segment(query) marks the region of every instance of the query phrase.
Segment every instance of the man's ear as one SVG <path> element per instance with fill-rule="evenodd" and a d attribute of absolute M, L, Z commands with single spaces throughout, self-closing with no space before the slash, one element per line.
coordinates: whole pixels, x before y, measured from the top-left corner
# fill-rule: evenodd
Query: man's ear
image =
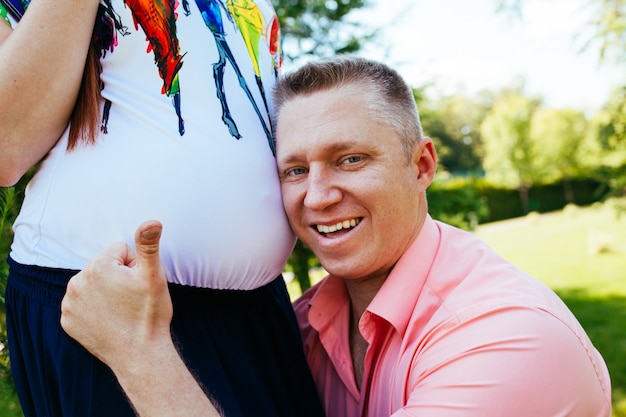
<path fill-rule="evenodd" d="M 431 139 L 427 137 L 422 138 L 415 144 L 413 156 L 413 162 L 416 166 L 418 170 L 417 173 L 417 178 L 419 185 L 419 192 L 424 192 L 432 182 L 436 173 L 437 161 L 436 151 L 433 143 Z"/>

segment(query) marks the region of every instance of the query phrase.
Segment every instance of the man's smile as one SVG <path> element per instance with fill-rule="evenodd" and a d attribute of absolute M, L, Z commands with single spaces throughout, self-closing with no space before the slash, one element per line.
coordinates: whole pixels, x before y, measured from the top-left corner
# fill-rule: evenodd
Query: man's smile
<path fill-rule="evenodd" d="M 353 228 L 361 222 L 361 218 L 352 218 L 354 219 L 349 219 L 341 221 L 331 225 L 323 225 L 319 224 L 315 226 L 318 232 L 324 235 L 342 230 L 349 229 Z"/>

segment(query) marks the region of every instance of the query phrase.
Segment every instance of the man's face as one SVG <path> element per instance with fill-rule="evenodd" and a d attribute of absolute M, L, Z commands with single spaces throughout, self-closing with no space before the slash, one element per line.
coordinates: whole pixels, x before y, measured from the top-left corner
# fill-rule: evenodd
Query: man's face
<path fill-rule="evenodd" d="M 435 154 L 429 139 L 423 139 L 415 148 L 413 157 L 409 162 L 396 132 L 390 127 L 373 120 L 368 115 L 363 101 L 368 97 L 356 87 L 343 87 L 296 98 L 286 103 L 280 114 L 277 129 L 277 160 L 284 204 L 291 226 L 300 239 L 316 254 L 322 265 L 329 273 L 347 279 L 384 280 L 393 266 L 418 233 L 426 213 L 424 194 L 435 170 L 425 179 L 420 174 L 422 152 Z"/>

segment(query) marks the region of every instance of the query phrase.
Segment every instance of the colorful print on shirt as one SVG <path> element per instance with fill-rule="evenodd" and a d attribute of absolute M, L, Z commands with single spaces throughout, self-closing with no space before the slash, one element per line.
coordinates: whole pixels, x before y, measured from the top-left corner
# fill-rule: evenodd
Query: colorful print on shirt
<path fill-rule="evenodd" d="M 240 139 L 241 135 L 228 105 L 228 95 L 223 82 L 226 64 L 230 64 L 238 79 L 240 87 L 244 91 L 260 122 L 273 153 L 275 152 L 272 136 L 270 113 L 260 65 L 261 48 L 267 48 L 270 53 L 275 76 L 282 63 L 280 28 L 277 18 L 273 16 L 271 22 L 266 22 L 263 13 L 252 0 L 194 0 L 205 25 L 215 40 L 219 57 L 213 66 L 216 94 L 221 104 L 223 121 L 233 138 Z M 135 30 L 141 29 L 146 36 L 147 44 L 146 53 L 152 53 L 159 76 L 163 82 L 161 93 L 172 98 L 173 108 L 178 118 L 178 131 L 181 136 L 186 132 L 181 107 L 181 89 L 179 81 L 179 72 L 183 65 L 185 52 L 181 52 L 177 34 L 178 0 L 124 0 L 124 4 L 130 9 Z M 109 0 L 103 0 L 99 7 L 94 32 L 93 42 L 103 58 L 108 52 L 113 53 L 117 42 L 117 34 L 125 36 L 130 33 Z M 251 60 L 255 75 L 255 79 L 262 101 L 262 111 L 253 94 L 226 40 L 227 35 L 224 26 L 224 19 L 230 22 L 241 36 Z M 29 4 L 29 0 L 0 0 L 0 18 L 6 18 L 7 8 L 10 13 L 14 10 L 23 12 Z M 106 133 L 111 101 L 106 100 L 104 107 L 101 130 Z M 182 5 L 185 16 L 192 15 L 188 0 L 182 0 Z"/>
<path fill-rule="evenodd" d="M 0 17 L 6 21 L 10 25 L 9 15 L 13 17 L 16 21 L 20 20 L 29 4 L 27 0 L 0 0 Z"/>
<path fill-rule="evenodd" d="M 0 18 L 10 25 L 10 19 L 9 21 L 7 10 L 4 4 L 0 3 Z"/>
<path fill-rule="evenodd" d="M 228 102 L 223 84 L 224 70 L 227 61 L 231 64 L 237 76 L 240 85 L 246 94 L 257 115 L 272 148 L 271 131 L 253 96 L 247 83 L 243 76 L 226 40 L 226 35 L 223 24 L 222 11 L 230 21 L 236 25 L 243 37 L 249 51 L 259 47 L 260 35 L 253 40 L 251 33 L 264 33 L 264 25 L 262 15 L 260 24 L 257 31 L 253 24 L 258 22 L 249 21 L 236 14 L 232 14 L 229 10 L 237 10 L 232 1 L 227 0 L 227 8 L 222 1 L 210 0 L 196 0 L 196 4 L 202 15 L 206 26 L 213 34 L 219 54 L 219 61 L 213 65 L 217 93 L 222 107 L 222 120 L 228 126 L 230 134 L 237 139 L 241 138 L 235 122 L 228 107 Z M 258 69 L 258 57 L 250 52 L 251 59 L 254 67 L 258 85 L 265 105 L 266 115 L 270 115 L 265 97 Z M 237 2 L 248 4 L 246 0 Z M 247 46 L 255 42 L 255 46 Z"/>
<path fill-rule="evenodd" d="M 172 97 L 175 110 L 178 117 L 178 128 L 180 135 L 184 135 L 184 122 L 181 114 L 180 91 L 178 79 L 178 73 L 182 65 L 182 58 L 176 33 L 176 17 L 175 9 L 178 4 L 176 0 L 124 0 L 124 2 L 131 10 L 136 31 L 140 26 L 146 35 L 149 44 L 146 52 L 153 52 L 158 71 L 163 83 L 161 93 Z"/>
<path fill-rule="evenodd" d="M 216 93 L 222 108 L 222 120 L 227 127 L 232 137 L 240 140 L 241 136 L 228 106 L 228 95 L 224 87 L 223 78 L 226 64 L 230 63 L 262 126 L 273 153 L 274 151 L 271 130 L 269 123 L 269 110 L 261 78 L 261 72 L 259 64 L 260 48 L 278 44 L 278 39 L 268 38 L 268 31 L 270 36 L 279 37 L 281 33 L 276 28 L 277 22 L 273 20 L 268 27 L 261 12 L 256 5 L 248 0 L 208 0 L 196 0 L 195 2 L 206 26 L 214 38 L 220 58 L 213 65 Z M 184 126 L 180 106 L 180 96 L 181 92 L 178 81 L 178 73 L 183 63 L 183 57 L 180 53 L 178 41 L 176 37 L 176 9 L 178 2 L 174 0 L 124 0 L 132 12 L 136 24 L 142 27 L 151 45 L 148 51 L 153 51 L 160 75 L 164 82 L 162 93 L 172 97 L 176 113 L 179 118 L 179 134 L 184 135 Z M 226 41 L 226 33 L 224 29 L 224 17 L 236 26 L 244 41 L 252 61 L 256 80 L 263 102 L 265 112 L 262 113 Z M 191 11 L 187 0 L 183 0 L 184 15 L 190 15 Z"/>

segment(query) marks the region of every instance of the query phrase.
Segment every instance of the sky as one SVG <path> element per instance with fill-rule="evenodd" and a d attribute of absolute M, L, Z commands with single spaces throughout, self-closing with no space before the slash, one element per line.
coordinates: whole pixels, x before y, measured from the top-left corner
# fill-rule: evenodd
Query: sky
<path fill-rule="evenodd" d="M 360 54 L 386 62 L 399 71 L 412 87 L 433 83 L 427 92 L 433 97 L 460 92 L 472 95 L 483 89 L 495 90 L 518 83 L 523 78 L 526 94 L 541 96 L 547 106 L 557 108 L 569 107 L 586 111 L 595 111 L 604 104 L 613 88 L 626 83 L 626 65 L 599 64 L 597 44 L 581 54 L 580 49 L 585 39 L 581 32 L 590 14 L 589 9 L 584 9 L 585 0 L 525 0 L 521 17 L 504 13 L 496 13 L 497 0 L 372 0 L 374 7 L 358 12 L 358 19 L 384 29 L 376 42 Z"/>

